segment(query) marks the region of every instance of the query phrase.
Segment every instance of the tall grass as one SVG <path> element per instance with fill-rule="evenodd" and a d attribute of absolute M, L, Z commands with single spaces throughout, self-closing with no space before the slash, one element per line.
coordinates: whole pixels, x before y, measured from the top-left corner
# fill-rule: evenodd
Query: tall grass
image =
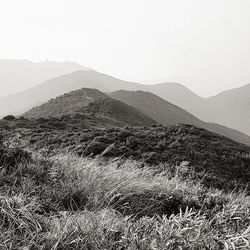
<path fill-rule="evenodd" d="M 99 157 L 92 159 L 77 157 L 71 154 L 63 154 L 45 160 L 38 157 L 31 162 L 17 164 L 9 173 L 2 171 L 0 178 L 0 249 L 142 249 L 250 249 L 250 199 L 244 192 L 226 193 L 218 190 L 205 188 L 200 184 L 184 178 L 180 175 L 181 167 L 178 168 L 174 176 L 166 170 L 159 173 L 146 166 L 142 169 L 136 161 L 121 161 L 117 159 L 105 160 Z"/>

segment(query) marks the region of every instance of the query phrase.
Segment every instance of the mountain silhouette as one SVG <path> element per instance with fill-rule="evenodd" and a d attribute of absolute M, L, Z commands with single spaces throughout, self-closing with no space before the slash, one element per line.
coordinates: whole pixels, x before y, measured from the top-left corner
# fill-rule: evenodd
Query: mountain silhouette
<path fill-rule="evenodd" d="M 41 82 L 61 75 L 70 73 L 74 71 L 80 70 L 84 70 L 85 68 L 77 63 L 69 62 L 61 62 L 45 61 L 37 63 L 25 60 L 5 60 L 1 59 L 0 62 L 0 82 L 6 87 L 3 89 L 1 89 L 0 94 L 1 97 L 9 95 L 27 89 L 36 85 Z M 13 88 L 15 90 L 13 93 Z"/>
<path fill-rule="evenodd" d="M 18 115 L 55 97 L 74 90 L 80 89 L 84 87 L 97 89 L 104 92 L 112 92 L 120 90 L 128 90 L 133 91 L 140 90 L 150 92 L 175 105 L 185 110 L 189 113 L 206 122 L 217 123 L 230 128 L 235 129 L 250 135 L 250 114 L 249 116 L 250 85 L 239 88 L 226 91 L 209 98 L 203 98 L 197 95 L 187 88 L 178 83 L 164 83 L 152 85 L 145 85 L 121 80 L 105 74 L 100 73 L 96 71 L 87 69 L 73 72 L 72 73 L 56 77 L 43 82 L 25 91 L 4 98 L 0 98 L 0 116 L 11 114 Z"/>
<path fill-rule="evenodd" d="M 250 84 L 249 84 L 242 87 L 229 90 L 221 93 L 215 96 L 208 98 L 208 108 L 207 108 L 209 112 L 204 112 L 204 115 L 207 115 L 206 119 L 212 122 L 216 122 L 230 127 L 235 128 L 249 135 L 250 135 Z"/>

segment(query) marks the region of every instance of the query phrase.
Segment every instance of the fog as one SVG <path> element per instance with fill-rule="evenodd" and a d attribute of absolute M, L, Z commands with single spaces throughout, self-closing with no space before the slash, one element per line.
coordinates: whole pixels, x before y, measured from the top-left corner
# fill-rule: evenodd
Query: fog
<path fill-rule="evenodd" d="M 60 61 L 69 60 L 125 80 L 149 84 L 171 81 L 180 82 L 198 94 L 204 96 L 212 95 L 224 90 L 250 83 L 250 1 L 244 0 L 156 0 L 109 0 L 103 1 L 99 0 L 52 0 L 0 0 L 0 59 L 26 59 L 36 62 L 47 60 Z M 16 86 L 10 87 L 1 82 L 2 96 L 16 92 Z"/>

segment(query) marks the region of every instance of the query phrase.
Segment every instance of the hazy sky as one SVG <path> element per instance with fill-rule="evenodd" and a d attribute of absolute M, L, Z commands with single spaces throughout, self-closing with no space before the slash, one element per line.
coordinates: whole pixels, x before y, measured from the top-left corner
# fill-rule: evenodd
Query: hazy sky
<path fill-rule="evenodd" d="M 67 60 L 74 61 L 102 72 L 127 80 L 150 84 L 167 81 L 175 81 L 180 82 L 200 95 L 207 96 L 229 88 L 235 87 L 250 83 L 250 0 L 0 0 L 0 58 L 7 59 L 27 59 L 35 61 L 50 60 L 62 61 Z"/>

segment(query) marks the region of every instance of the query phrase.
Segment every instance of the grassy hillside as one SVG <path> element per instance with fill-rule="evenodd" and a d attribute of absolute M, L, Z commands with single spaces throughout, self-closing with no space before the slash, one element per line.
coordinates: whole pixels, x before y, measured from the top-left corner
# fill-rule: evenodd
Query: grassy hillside
<path fill-rule="evenodd" d="M 7 116 L 0 123 L 0 249 L 70 249 L 132 249 L 147 250 L 160 249 L 164 250 L 187 249 L 248 249 L 250 242 L 250 190 L 247 186 L 250 178 L 250 147 L 201 128 L 182 124 L 166 127 L 159 125 L 134 127 L 123 124 L 140 120 L 145 123 L 144 116 L 132 107 L 110 98 L 98 98 L 79 110 L 61 116 L 49 118 L 30 118 Z"/>
<path fill-rule="evenodd" d="M 182 165 L 173 173 L 165 169 L 159 173 L 146 165 L 142 169 L 140 163 L 135 161 L 114 159 L 107 160 L 100 158 L 93 159 L 78 157 L 70 154 L 58 155 L 45 159 L 36 153 L 28 154 L 21 149 L 13 148 L 13 141 L 8 140 L 3 143 L 1 139 L 2 158 L 0 181 L 1 194 L 0 201 L 0 249 L 140 249 L 204 249 L 247 249 L 250 241 L 249 224 L 250 198 L 243 193 L 228 193 L 214 189 L 206 189 L 199 182 L 194 183 L 188 177 L 184 178 L 181 174 Z M 12 150 L 19 151 L 22 157 L 17 158 L 10 155 Z M 15 159 L 11 165 L 6 161 L 7 157 Z"/>
<path fill-rule="evenodd" d="M 142 113 L 133 107 L 126 104 L 117 100 L 116 100 L 109 98 L 101 98 L 91 103 L 86 107 L 82 109 L 81 108 L 81 112 L 89 114 L 94 114 L 98 116 L 100 116 L 109 117 L 121 122 L 124 124 L 138 126 L 151 126 L 158 123 L 153 120 L 153 119 Z"/>
<path fill-rule="evenodd" d="M 84 116 L 92 116 L 95 121 L 101 120 L 106 120 L 107 123 L 119 125 L 127 125 L 150 126 L 157 123 L 153 119 L 144 114 L 137 110 L 133 107 L 119 101 L 111 98 L 105 94 L 98 90 L 94 89 L 83 88 L 79 90 L 75 91 L 62 95 L 43 104 L 30 110 L 22 115 L 26 118 L 47 118 L 51 117 L 58 118 L 65 116 L 71 115 L 71 119 L 75 121 L 75 117 L 82 117 L 84 120 Z"/>
<path fill-rule="evenodd" d="M 35 107 L 28 111 L 23 114 L 23 116 L 28 118 L 51 117 L 57 117 L 68 114 L 68 113 L 72 113 L 82 108 L 87 106 L 90 103 L 98 99 L 99 98 L 108 97 L 107 95 L 96 89 L 83 88 L 81 89 L 76 91 L 72 91 L 63 95 L 57 97 L 39 106 Z"/>
<path fill-rule="evenodd" d="M 193 179 L 202 179 L 202 183 L 208 187 L 225 188 L 231 189 L 237 186 L 245 187 L 249 180 L 250 175 L 250 147 L 210 132 L 206 130 L 189 125 L 180 125 L 167 127 L 159 126 L 155 126 L 150 128 L 144 127 L 128 127 L 115 128 L 111 126 L 104 126 L 100 129 L 99 125 L 88 127 L 92 118 L 90 116 L 88 122 L 77 124 L 77 120 L 72 121 L 68 125 L 66 120 L 63 121 L 46 119 L 40 122 L 40 120 L 27 120 L 17 119 L 13 121 L 6 121 L 2 123 L 2 127 L 9 128 L 10 134 L 13 129 L 19 134 L 19 138 L 25 145 L 50 155 L 58 152 L 58 150 L 71 151 L 81 156 L 93 156 L 101 154 L 105 157 L 121 157 L 125 159 L 129 158 L 154 165 L 167 164 L 163 168 L 167 167 L 172 168 L 184 161 L 187 162 L 186 171 L 185 175 L 192 176 Z M 82 123 L 82 116 L 80 120 Z"/>

